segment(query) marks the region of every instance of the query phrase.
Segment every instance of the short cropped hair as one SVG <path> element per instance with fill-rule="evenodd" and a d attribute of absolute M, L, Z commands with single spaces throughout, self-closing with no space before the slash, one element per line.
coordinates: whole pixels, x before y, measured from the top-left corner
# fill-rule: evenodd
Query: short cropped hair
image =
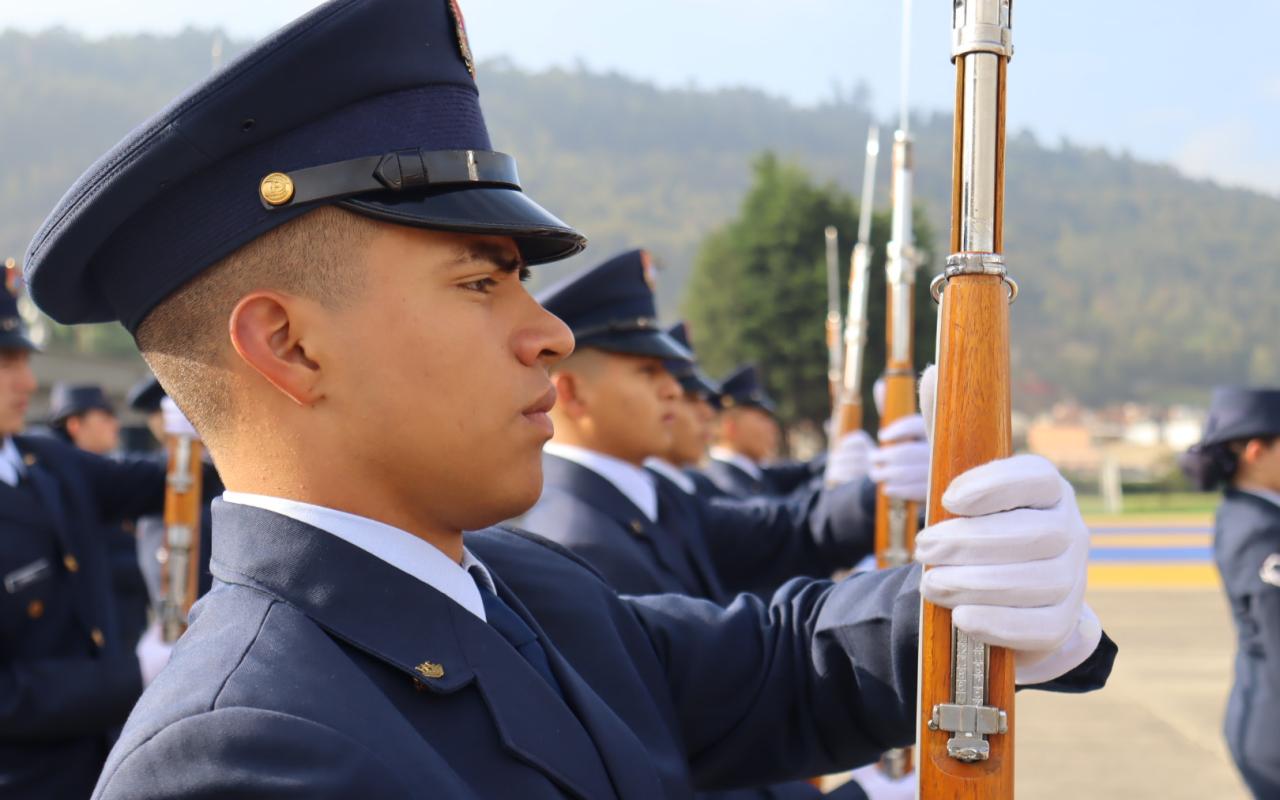
<path fill-rule="evenodd" d="M 228 320 L 237 303 L 249 292 L 267 289 L 313 300 L 328 308 L 339 309 L 356 297 L 363 283 L 360 251 L 379 229 L 379 222 L 333 206 L 323 206 L 282 225 L 253 240 L 201 273 L 156 306 L 145 318 L 134 335 L 141 353 L 164 388 L 206 438 L 221 434 L 235 415 L 228 378 L 230 343 Z"/>

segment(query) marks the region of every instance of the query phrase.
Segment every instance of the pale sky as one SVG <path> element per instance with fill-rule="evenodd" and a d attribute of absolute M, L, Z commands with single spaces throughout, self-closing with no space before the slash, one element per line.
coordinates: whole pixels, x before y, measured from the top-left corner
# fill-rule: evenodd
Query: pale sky
<path fill-rule="evenodd" d="M 1271 58 L 1280 26 L 1280 1 L 1242 0 L 1216 10 L 1200 1 L 1020 0 L 1015 5 L 1015 55 L 1010 74 L 1010 119 L 1013 129 L 1027 128 L 1049 145 L 1063 139 L 1174 164 L 1190 174 L 1280 195 L 1280 61 Z M 832 96 L 836 86 L 869 85 L 876 106 L 887 119 L 897 107 L 900 3 L 889 0 L 461 0 L 476 58 L 505 57 L 528 69 L 583 64 L 598 70 L 611 70 L 666 86 L 750 86 L 808 105 Z M 316 4 L 313 0 L 127 0 L 0 0 L 0 26 L 32 31 L 59 25 L 97 37 L 143 31 L 167 34 L 188 26 L 221 27 L 237 38 L 257 38 Z M 944 0 L 915 0 L 913 17 L 911 107 L 939 111 L 952 103 L 952 70 L 948 61 L 949 3 Z"/>

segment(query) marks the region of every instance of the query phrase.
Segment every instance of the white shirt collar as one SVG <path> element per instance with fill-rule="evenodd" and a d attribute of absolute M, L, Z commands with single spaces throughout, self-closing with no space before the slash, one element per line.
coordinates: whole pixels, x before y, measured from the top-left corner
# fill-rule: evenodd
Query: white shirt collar
<path fill-rule="evenodd" d="M 1238 490 L 1247 493 L 1248 493 L 1270 502 L 1280 508 L 1280 493 L 1261 488 L 1253 487 L 1241 488 Z"/>
<path fill-rule="evenodd" d="M 691 495 L 696 494 L 696 487 L 693 480 L 676 466 L 661 458 L 652 457 L 645 460 L 645 466 L 660 474 L 673 482 L 684 492 Z"/>
<path fill-rule="evenodd" d="M 222 496 L 223 501 L 271 511 L 323 530 L 353 545 L 437 590 L 482 620 L 487 620 L 477 581 L 496 594 L 492 577 L 486 567 L 464 548 L 461 564 L 453 561 L 436 547 L 406 531 L 368 518 L 313 504 L 264 495 L 227 491 Z"/>
<path fill-rule="evenodd" d="M 658 501 L 653 477 L 642 468 L 611 456 L 580 447 L 550 441 L 544 447 L 544 452 L 570 461 L 593 471 L 608 481 L 639 509 L 652 522 L 656 522 L 658 517 Z"/>
<path fill-rule="evenodd" d="M 720 446 L 712 446 L 709 451 L 709 456 L 713 459 L 730 464 L 738 468 L 756 480 L 763 480 L 764 473 L 758 464 L 745 456 Z"/>
<path fill-rule="evenodd" d="M 16 487 L 24 471 L 22 457 L 11 437 L 6 436 L 0 446 L 0 482 Z"/>

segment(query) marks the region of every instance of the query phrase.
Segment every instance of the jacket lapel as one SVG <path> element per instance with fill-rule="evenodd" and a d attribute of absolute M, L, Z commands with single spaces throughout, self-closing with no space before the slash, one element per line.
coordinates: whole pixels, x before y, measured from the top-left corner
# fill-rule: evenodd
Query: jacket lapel
<path fill-rule="evenodd" d="M 657 480 L 659 503 L 659 522 L 668 530 L 677 536 L 685 551 L 691 564 L 704 588 L 700 596 L 718 603 L 725 603 L 729 598 L 721 583 L 701 532 L 701 518 L 695 505 L 700 502 L 668 479 L 655 473 Z"/>
<path fill-rule="evenodd" d="M 215 501 L 212 571 L 220 580 L 254 586 L 294 605 L 333 636 L 402 671 L 428 694 L 447 695 L 473 685 L 480 691 L 505 749 L 514 757 L 541 772 L 568 793 L 583 800 L 615 796 L 598 752 L 572 711 L 538 673 L 492 627 L 428 585 L 335 536 L 282 515 L 260 509 Z M 515 608 L 509 593 L 504 598 Z M 543 638 L 543 647 L 554 650 Z"/>
<path fill-rule="evenodd" d="M 643 800 L 662 796 L 663 790 L 657 775 L 648 762 L 647 751 L 632 731 L 601 699 L 562 656 L 525 606 L 495 575 L 499 595 L 536 633 L 547 654 L 552 670 L 577 718 L 588 733 L 596 751 L 612 779 L 612 788 L 622 800 Z"/>
<path fill-rule="evenodd" d="M 588 468 L 556 456 L 544 455 L 544 479 L 546 484 L 565 491 L 614 520 L 626 535 L 641 540 L 659 563 L 687 593 L 701 594 L 690 560 L 671 531 L 650 520 L 609 481 Z"/>

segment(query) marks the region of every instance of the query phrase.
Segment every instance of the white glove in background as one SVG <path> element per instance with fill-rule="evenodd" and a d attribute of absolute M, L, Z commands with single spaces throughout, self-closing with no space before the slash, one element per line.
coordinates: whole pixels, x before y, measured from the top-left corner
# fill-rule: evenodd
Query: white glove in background
<path fill-rule="evenodd" d="M 950 484 L 942 498 L 943 507 L 962 518 L 947 520 L 926 528 L 916 539 L 916 558 L 930 568 L 921 579 L 921 594 L 932 603 L 953 609 L 953 624 L 984 643 L 1015 649 L 1016 681 L 1023 686 L 1060 677 L 1084 661 L 1100 643 L 1101 626 L 1083 601 L 1086 583 L 1089 533 L 1079 513 L 1073 490 L 1049 461 L 1035 455 L 1021 455 L 991 462 L 963 473 Z"/>
<path fill-rule="evenodd" d="M 196 439 L 200 438 L 198 433 L 177 405 L 170 397 L 166 396 L 161 401 L 161 409 L 163 416 L 165 434 L 180 436 L 186 435 Z"/>
<path fill-rule="evenodd" d="M 881 430 L 879 438 L 883 442 L 893 442 L 877 448 L 871 453 L 869 477 L 876 483 L 882 484 L 886 495 L 892 498 L 923 503 L 927 495 L 930 460 L 930 446 L 925 439 L 926 428 L 923 416 L 913 415 L 898 419 Z"/>
<path fill-rule="evenodd" d="M 154 621 L 148 627 L 136 645 L 135 652 L 139 662 L 142 678 L 143 687 L 148 686 L 168 663 L 172 650 L 172 645 L 164 642 L 162 638 L 159 621 Z"/>
<path fill-rule="evenodd" d="M 859 785 L 870 800 L 914 800 L 916 796 L 916 774 L 910 773 L 900 779 L 891 779 L 882 772 L 877 765 L 873 764 L 855 769 L 851 774 L 853 781 Z"/>
<path fill-rule="evenodd" d="M 871 454 L 875 447 L 874 441 L 865 431 L 857 430 L 842 437 L 836 447 L 829 455 L 824 474 L 824 480 L 827 486 L 841 485 L 855 480 L 859 480 L 868 474 Z"/>

